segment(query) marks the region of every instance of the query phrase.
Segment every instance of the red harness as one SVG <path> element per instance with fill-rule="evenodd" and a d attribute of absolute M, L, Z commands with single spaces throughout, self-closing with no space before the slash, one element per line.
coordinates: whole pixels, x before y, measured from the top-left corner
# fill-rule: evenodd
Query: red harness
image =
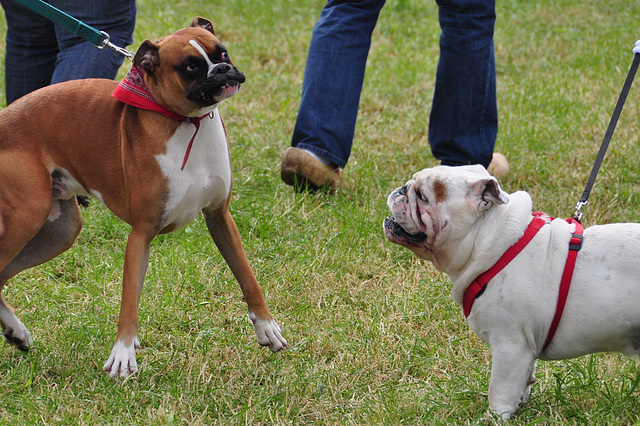
<path fill-rule="evenodd" d="M 187 117 L 176 113 L 167 109 L 163 106 L 152 96 L 144 79 L 145 73 L 143 69 L 134 64 L 123 80 L 119 84 L 112 96 L 117 99 L 127 104 L 137 107 L 154 111 L 176 120 L 189 122 L 195 126 L 195 131 L 187 147 L 181 169 L 183 170 L 189 157 L 192 146 L 200 127 L 200 121 L 209 114 L 198 117 Z"/>
<path fill-rule="evenodd" d="M 523 236 L 512 246 L 507 250 L 494 266 L 479 276 L 469 285 L 464 294 L 463 299 L 463 310 L 466 318 L 469 316 L 475 299 L 482 295 L 489 281 L 493 278 L 510 262 L 523 250 L 547 221 L 541 218 L 542 213 L 537 212 L 527 228 Z M 569 243 L 569 251 L 559 289 L 559 293 L 556 310 L 555 314 L 546 339 L 542 349 L 543 352 L 551 342 L 559 324 L 565 305 L 571 282 L 577 256 L 582 244 L 582 234 L 584 229 L 580 222 L 575 219 L 567 219 L 567 223 L 575 223 L 575 232 L 573 233 Z"/>

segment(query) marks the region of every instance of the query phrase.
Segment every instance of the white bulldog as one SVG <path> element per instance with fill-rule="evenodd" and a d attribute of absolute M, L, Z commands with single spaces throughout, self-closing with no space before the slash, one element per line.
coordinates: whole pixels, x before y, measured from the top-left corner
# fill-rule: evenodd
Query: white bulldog
<path fill-rule="evenodd" d="M 477 296 L 467 319 L 470 326 L 479 337 L 490 345 L 493 359 L 489 392 L 489 409 L 496 414 L 508 420 L 529 397 L 537 359 L 547 360 L 566 359 L 596 352 L 616 351 L 631 356 L 640 356 L 640 224 L 614 224 L 594 226 L 584 230 L 582 246 L 578 253 L 570 288 L 558 327 L 547 347 L 543 349 L 560 299 L 559 289 L 575 224 L 546 216 L 539 231 L 517 256 L 489 281 L 484 291 Z M 452 297 L 462 307 L 465 291 L 477 277 L 492 267 L 504 253 L 522 237 L 533 218 L 531 197 L 523 190 L 508 195 L 482 166 L 438 167 L 421 170 L 405 185 L 395 190 L 388 198 L 388 205 L 394 215 L 384 221 L 385 236 L 392 242 L 407 247 L 419 257 L 433 262 L 436 268 L 449 276 L 453 284 Z"/>

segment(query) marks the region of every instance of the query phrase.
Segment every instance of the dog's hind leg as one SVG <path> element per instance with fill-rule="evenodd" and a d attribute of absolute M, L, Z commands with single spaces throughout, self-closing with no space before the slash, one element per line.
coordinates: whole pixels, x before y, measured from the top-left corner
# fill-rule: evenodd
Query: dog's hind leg
<path fill-rule="evenodd" d="M 76 202 L 74 198 L 66 200 L 53 200 L 52 208 L 48 217 L 40 229 L 4 267 L 0 264 L 1 271 L 0 276 L 0 292 L 9 279 L 25 269 L 41 264 L 52 259 L 69 248 L 75 240 L 82 226 L 80 213 Z M 31 344 L 30 334 L 22 322 L 16 317 L 11 308 L 0 294 L 0 320 L 5 338 L 12 344 L 23 350 L 28 350 Z M 19 246 L 13 232 L 13 225 L 0 240 L 0 244 L 5 250 L 0 249 L 0 261 L 5 260 L 11 256 L 6 248 Z M 9 241 L 5 244 L 4 236 Z"/>
<path fill-rule="evenodd" d="M 70 248 L 77 237 L 82 227 L 82 220 L 76 200 L 72 198 L 65 200 L 54 200 L 52 206 L 51 213 L 36 235 L 29 241 L 4 269 L 0 275 L 0 280 L 5 281 L 25 269 L 39 265 L 52 259 Z"/>

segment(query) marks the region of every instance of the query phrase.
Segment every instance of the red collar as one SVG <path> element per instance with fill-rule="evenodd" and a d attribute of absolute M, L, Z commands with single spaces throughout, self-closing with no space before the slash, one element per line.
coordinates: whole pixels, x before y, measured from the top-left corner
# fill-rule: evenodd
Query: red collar
<path fill-rule="evenodd" d="M 112 97 L 132 106 L 157 112 L 170 118 L 180 121 L 187 121 L 195 125 L 195 131 L 187 147 L 181 170 L 185 167 L 194 141 L 200 126 L 200 122 L 206 115 L 199 117 L 187 117 L 169 110 L 159 103 L 156 100 L 150 92 L 148 87 L 144 79 L 145 71 L 137 65 L 135 63 L 130 70 L 114 91 Z"/>
<path fill-rule="evenodd" d="M 151 93 L 144 79 L 145 73 L 138 65 L 134 64 L 122 81 L 119 84 L 112 96 L 121 101 L 132 106 L 158 112 L 168 117 L 181 121 L 185 121 L 189 118 L 169 110 L 157 102 Z"/>
<path fill-rule="evenodd" d="M 475 299 L 481 296 L 490 280 L 494 277 L 523 250 L 547 221 L 541 218 L 542 213 L 534 213 L 534 217 L 525 231 L 524 235 L 512 246 L 507 250 L 494 266 L 476 278 L 468 287 L 465 291 L 463 298 L 463 310 L 466 318 L 469 316 Z M 570 223 L 575 223 L 576 228 L 569 242 L 569 252 L 560 284 L 559 293 L 555 315 L 546 339 L 542 349 L 544 351 L 551 341 L 558 326 L 566 301 L 571 282 L 577 256 L 577 252 L 581 249 L 583 226 L 575 219 L 566 219 Z"/>

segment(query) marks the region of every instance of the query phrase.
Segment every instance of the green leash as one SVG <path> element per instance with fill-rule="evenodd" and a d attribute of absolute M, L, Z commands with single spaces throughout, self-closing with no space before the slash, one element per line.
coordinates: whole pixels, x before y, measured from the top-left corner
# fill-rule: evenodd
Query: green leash
<path fill-rule="evenodd" d="M 47 3 L 42 0 L 14 0 L 18 3 L 24 6 L 57 24 L 61 25 L 80 37 L 90 42 L 100 49 L 107 47 L 121 54 L 130 59 L 134 56 L 134 53 L 129 51 L 110 42 L 110 36 L 106 32 L 98 30 L 88 25 Z"/>

